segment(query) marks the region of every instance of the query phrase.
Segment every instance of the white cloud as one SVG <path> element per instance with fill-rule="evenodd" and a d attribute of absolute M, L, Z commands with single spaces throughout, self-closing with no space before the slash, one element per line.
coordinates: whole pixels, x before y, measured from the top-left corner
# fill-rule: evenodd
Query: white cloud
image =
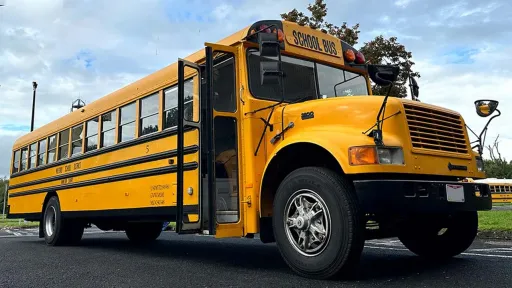
<path fill-rule="evenodd" d="M 396 0 L 394 3 L 394 5 L 402 8 L 406 8 L 410 3 L 414 1 L 415 0 Z"/>
<path fill-rule="evenodd" d="M 0 126 L 29 126 L 32 94 L 32 81 L 38 81 L 35 128 L 68 113 L 72 100 L 79 97 L 88 103 L 199 49 L 206 42 L 215 41 L 255 21 L 262 19 L 280 19 L 279 14 L 287 12 L 294 8 L 304 11 L 313 0 L 283 1 L 268 0 L 254 1 L 228 0 L 218 3 L 195 0 L 149 0 L 127 4 L 123 1 L 8 0 L 0 10 Z M 361 3 L 354 0 L 326 1 L 328 9 L 327 20 L 338 25 L 345 20 L 350 25 L 361 23 L 361 44 L 379 34 L 396 37 L 413 53 L 417 71 L 421 72 L 420 85 L 420 99 L 424 102 L 445 106 L 461 112 L 470 126 L 475 130 L 481 129 L 487 120 L 476 116 L 472 103 L 479 98 L 499 99 L 503 115 L 492 123 L 488 135 L 488 144 L 499 132 L 503 147 L 511 142 L 512 136 L 506 125 L 508 114 L 512 109 L 509 99 L 511 51 L 507 28 L 512 26 L 512 21 L 506 12 L 512 9 L 511 4 L 505 1 L 484 2 L 473 0 L 448 3 L 443 0 L 416 1 L 412 0 L 396 0 L 380 1 L 365 6 L 364 13 L 353 13 L 349 8 Z M 22 133 L 0 127 L 0 176 L 8 173 L 11 144 Z M 451 58 L 447 54 L 461 48 L 469 48 L 474 54 L 458 56 L 469 63 L 447 63 Z M 512 161 L 512 150 L 503 148 L 503 155 Z"/>

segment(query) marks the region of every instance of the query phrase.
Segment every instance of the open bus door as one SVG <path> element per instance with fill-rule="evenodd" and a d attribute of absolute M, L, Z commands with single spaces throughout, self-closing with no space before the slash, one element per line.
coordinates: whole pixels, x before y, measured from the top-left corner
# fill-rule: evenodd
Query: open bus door
<path fill-rule="evenodd" d="M 200 99 L 201 93 L 201 68 L 196 64 L 179 58 L 178 63 L 178 111 L 177 160 L 177 205 L 176 232 L 180 234 L 189 233 L 197 233 L 201 231 L 202 221 L 203 216 L 201 212 L 202 200 L 201 166 L 201 119 L 200 115 L 201 107 L 201 103 Z M 186 152 L 192 147 L 198 147 L 191 153 Z"/>
<path fill-rule="evenodd" d="M 178 112 L 178 135 L 178 152 L 177 201 L 178 211 L 176 229 L 177 233 L 201 233 L 206 230 L 218 238 L 243 236 L 244 212 L 240 179 L 241 172 L 240 165 L 240 116 L 239 98 L 238 51 L 235 47 L 206 43 L 205 51 L 206 59 L 204 67 L 181 59 L 178 62 Z M 195 145 L 199 147 L 197 154 L 185 155 L 188 145 Z M 186 102 L 193 108 L 192 116 L 182 111 L 187 111 Z M 188 89 L 194 91 L 191 95 L 186 93 L 186 83 L 194 82 Z M 191 161 L 195 161 L 197 169 L 193 169 Z M 193 106 L 189 103 L 187 99 L 192 99 Z M 201 159 L 206 161 L 202 166 Z"/>

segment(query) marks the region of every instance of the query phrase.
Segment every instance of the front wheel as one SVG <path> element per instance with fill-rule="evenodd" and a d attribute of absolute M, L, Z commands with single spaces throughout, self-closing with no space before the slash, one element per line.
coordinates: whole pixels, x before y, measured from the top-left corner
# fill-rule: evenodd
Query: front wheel
<path fill-rule="evenodd" d="M 432 259 L 444 259 L 453 257 L 463 252 L 469 248 L 473 242 L 477 234 L 478 226 L 478 215 L 476 211 L 471 211 L 467 212 L 461 212 L 450 215 L 437 215 L 435 218 L 434 215 L 413 217 L 406 222 L 399 234 L 399 240 L 412 252 L 422 257 Z"/>
<path fill-rule="evenodd" d="M 80 221 L 73 221 L 70 219 L 65 219 L 62 217 L 60 203 L 58 197 L 52 196 L 47 203 L 45 209 L 41 225 L 42 225 L 45 242 L 50 246 L 71 245 L 77 244 L 82 238 L 85 226 Z"/>
<path fill-rule="evenodd" d="M 273 215 L 273 226 L 274 234 L 278 248 L 286 263 L 298 274 L 304 277 L 320 279 L 325 279 L 353 271 L 357 264 L 364 245 L 364 229 L 361 213 L 352 186 L 339 175 L 325 168 L 306 167 L 295 170 L 286 177 L 279 187 L 274 200 Z"/>

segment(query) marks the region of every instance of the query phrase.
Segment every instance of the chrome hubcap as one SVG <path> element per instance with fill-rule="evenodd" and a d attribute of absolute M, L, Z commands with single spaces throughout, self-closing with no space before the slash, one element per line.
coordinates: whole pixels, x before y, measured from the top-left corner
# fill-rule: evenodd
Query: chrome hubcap
<path fill-rule="evenodd" d="M 319 254 L 324 250 L 330 239 L 330 233 L 331 219 L 329 211 L 323 199 L 316 193 L 310 190 L 303 189 L 295 192 L 289 199 L 285 207 L 284 223 L 285 229 L 288 239 L 296 250 L 300 253 L 306 256 L 314 256 Z"/>
<path fill-rule="evenodd" d="M 45 222 L 45 226 L 46 234 L 50 237 L 52 236 L 55 230 L 56 220 L 56 212 L 54 207 L 50 205 L 49 209 L 46 214 Z"/>

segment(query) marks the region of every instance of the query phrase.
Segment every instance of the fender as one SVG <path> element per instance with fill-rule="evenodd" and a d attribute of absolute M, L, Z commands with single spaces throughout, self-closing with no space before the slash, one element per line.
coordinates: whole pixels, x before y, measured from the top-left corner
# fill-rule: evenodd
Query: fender
<path fill-rule="evenodd" d="M 314 144 L 325 149 L 333 156 L 344 171 L 348 162 L 347 155 L 338 144 L 341 139 L 336 137 L 332 137 L 333 132 L 330 128 L 329 130 L 313 131 L 309 130 L 308 133 L 297 133 L 285 135 L 284 140 L 280 141 L 268 156 L 268 159 L 263 172 L 263 178 L 264 180 L 269 165 L 279 152 L 290 145 L 298 143 L 305 143 Z M 259 205 L 262 205 L 262 185 L 259 186 Z M 261 217 L 262 210 L 259 208 L 259 216 Z"/>

